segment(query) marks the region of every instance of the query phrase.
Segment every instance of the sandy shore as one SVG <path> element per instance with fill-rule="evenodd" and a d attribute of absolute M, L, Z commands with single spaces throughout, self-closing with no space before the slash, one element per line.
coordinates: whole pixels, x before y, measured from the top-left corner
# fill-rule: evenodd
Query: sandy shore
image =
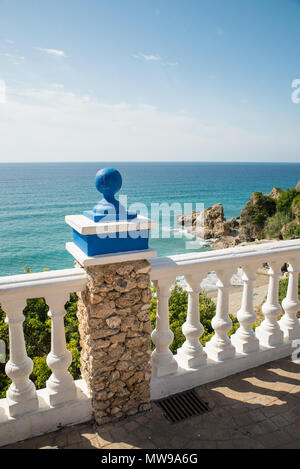
<path fill-rule="evenodd" d="M 253 297 L 254 303 L 254 309 L 257 310 L 262 304 L 266 298 L 268 286 L 268 281 L 269 279 L 267 275 L 258 273 L 255 284 Z M 237 311 L 240 309 L 242 297 L 243 287 L 241 286 L 233 286 L 230 288 L 229 303 L 229 310 L 232 315 L 236 316 Z M 217 291 L 213 291 L 206 294 L 216 302 L 217 296 Z"/>

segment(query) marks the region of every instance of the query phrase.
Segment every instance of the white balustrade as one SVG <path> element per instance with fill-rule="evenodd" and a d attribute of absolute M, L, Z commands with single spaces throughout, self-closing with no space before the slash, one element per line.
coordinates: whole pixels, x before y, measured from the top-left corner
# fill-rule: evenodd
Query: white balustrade
<path fill-rule="evenodd" d="M 237 352 L 242 353 L 248 353 L 256 351 L 259 349 L 259 342 L 254 333 L 252 327 L 256 320 L 256 313 L 254 312 L 253 301 L 254 281 L 255 283 L 257 266 L 250 263 L 250 264 L 243 266 L 243 274 L 242 278 L 244 283 L 243 290 L 241 307 L 237 314 L 237 318 L 240 324 L 240 326 L 234 335 L 232 335 L 231 340 Z"/>
<path fill-rule="evenodd" d="M 27 356 L 23 330 L 23 323 L 24 319 L 23 311 L 26 305 L 26 299 L 12 299 L 1 301 L 2 308 L 6 314 L 6 319 L 9 329 L 10 358 L 6 365 L 5 370 L 8 377 L 12 379 L 12 383 L 9 388 L 6 395 L 7 399 L 7 411 L 11 417 L 35 410 L 38 406 L 38 401 L 34 384 L 28 379 L 33 369 L 33 361 Z"/>
<path fill-rule="evenodd" d="M 179 366 L 190 368 L 196 368 L 201 366 L 206 363 L 207 356 L 199 340 L 203 333 L 204 329 L 200 321 L 199 304 L 199 294 L 201 290 L 200 284 L 204 276 L 204 273 L 197 275 L 186 275 L 185 279 L 188 285 L 187 289 L 188 295 L 188 304 L 187 319 L 182 328 L 183 333 L 186 338 L 186 340 L 181 348 L 177 352 L 178 362 Z"/>
<path fill-rule="evenodd" d="M 152 334 L 152 340 L 156 347 L 152 354 L 152 376 L 162 376 L 173 373 L 177 371 L 178 365 L 169 348 L 173 340 L 174 336 L 173 332 L 170 330 L 169 321 L 169 308 L 168 303 L 170 295 L 170 289 L 174 282 L 174 278 L 165 278 L 165 279 L 154 282 L 156 288 L 157 298 L 156 326 Z"/>
<path fill-rule="evenodd" d="M 216 274 L 218 278 L 217 286 L 218 288 L 218 293 L 216 310 L 216 314 L 212 320 L 211 324 L 215 332 L 214 336 L 211 339 L 206 345 L 206 351 L 209 358 L 218 361 L 227 360 L 235 356 L 235 350 L 228 335 L 228 333 L 232 326 L 232 321 L 229 316 L 229 294 L 230 280 L 234 272 L 228 265 L 226 270 L 217 269 Z"/>
<path fill-rule="evenodd" d="M 296 314 L 300 309 L 300 303 L 298 297 L 298 275 L 300 271 L 300 239 L 285 241 L 265 243 L 199 253 L 194 253 L 151 259 L 151 280 L 161 287 L 158 296 L 158 319 L 153 338 L 158 347 L 152 355 L 153 377 L 151 395 L 153 399 L 180 392 L 283 357 L 290 356 L 292 352 L 292 340 L 300 337 L 300 324 Z M 173 357 L 168 348 L 174 336 L 170 333 L 168 307 L 169 290 L 173 279 L 184 276 L 186 280 L 189 299 L 187 317 L 182 329 L 186 341 Z M 199 298 L 200 284 L 204 272 L 216 271 L 218 279 L 217 288 L 216 313 L 211 323 L 214 334 L 203 349 L 199 340 L 203 332 L 203 327 L 199 313 Z M 262 308 L 264 319 L 254 332 L 253 328 L 256 318 L 253 302 L 254 287 L 257 268 L 267 261 L 270 266 L 267 299 Z M 230 280 L 237 267 L 243 267 L 243 290 L 240 308 L 236 311 L 229 311 L 229 298 Z M 289 278 L 287 294 L 282 304 L 285 314 L 278 320 L 282 312 L 278 298 L 278 289 L 281 276 L 281 267 L 285 262 L 289 262 Z M 229 313 L 237 316 L 240 325 L 236 332 L 229 338 L 228 333 L 232 325 Z M 179 366 L 176 371 L 175 359 Z"/>
<path fill-rule="evenodd" d="M 289 275 L 287 294 L 282 302 L 282 306 L 285 312 L 279 322 L 279 326 L 285 335 L 283 336 L 289 340 L 292 340 L 300 338 L 300 328 L 299 319 L 297 318 L 297 314 L 300 310 L 300 302 L 298 298 L 298 278 L 300 270 L 300 257 L 294 257 L 289 260 L 289 265 L 288 269 Z"/>
<path fill-rule="evenodd" d="M 278 324 L 278 317 L 281 313 L 281 309 L 278 298 L 279 286 L 279 281 L 281 273 L 281 267 L 283 263 L 282 261 L 272 261 L 269 263 L 270 267 L 268 273 L 269 277 L 269 281 L 267 299 L 262 307 L 262 311 L 265 317 L 264 321 L 261 324 L 255 331 L 257 339 L 259 339 L 260 345 L 268 347 L 278 346 L 283 343 L 283 333 Z"/>
<path fill-rule="evenodd" d="M 79 268 L 65 270 L 13 276 L 0 278 L 0 302 L 3 310 L 6 314 L 6 321 L 9 327 L 9 340 L 10 358 L 5 368 L 7 375 L 12 379 L 12 383 L 7 393 L 6 404 L 6 410 L 9 416 L 16 417 L 29 412 L 38 410 L 39 406 L 38 396 L 33 383 L 29 378 L 33 368 L 32 360 L 27 356 L 23 327 L 24 316 L 23 312 L 28 298 L 44 298 L 50 309 L 48 314 L 51 319 L 52 326 L 51 335 L 51 350 L 47 358 L 47 363 L 53 373 L 47 382 L 46 390 L 47 394 L 46 398 L 52 407 L 63 402 L 68 402 L 76 398 L 76 390 L 74 381 L 68 370 L 72 360 L 71 354 L 66 347 L 64 320 L 65 311 L 64 306 L 68 300 L 71 292 L 82 291 L 85 287 L 88 278 L 83 270 Z"/>
<path fill-rule="evenodd" d="M 285 241 L 159 258 L 151 260 L 151 279 L 157 288 L 157 307 L 156 326 L 151 337 L 156 347 L 151 357 L 152 369 L 151 395 L 153 399 L 172 394 L 290 355 L 292 351 L 292 340 L 300 338 L 300 327 L 297 313 L 300 309 L 298 294 L 298 276 L 300 269 L 300 240 Z M 10 358 L 6 366 L 6 373 L 13 380 L 5 399 L 0 400 L 0 442 L 6 440 L 5 432 L 13 420 L 14 431 L 22 433 L 23 417 L 31 416 L 36 425 L 31 435 L 41 433 L 40 428 L 49 431 L 59 422 L 73 423 L 91 418 L 91 399 L 83 380 L 74 382 L 68 370 L 71 362 L 71 355 L 67 349 L 64 326 L 65 306 L 71 292 L 84 291 L 87 281 L 87 275 L 83 269 L 77 268 L 43 273 L 0 278 L 0 302 L 9 327 L 9 340 Z M 46 360 L 52 372 L 45 389 L 36 391 L 30 377 L 32 370 L 32 360 L 27 356 L 23 330 L 23 313 L 27 298 L 44 298 L 50 309 L 48 314 L 51 319 L 51 350 Z M 188 310 L 183 330 L 186 340 L 174 357 L 169 348 L 174 338 L 169 323 L 169 305 L 170 289 L 177 276 L 184 276 L 188 285 Z M 218 291 L 216 311 L 212 324 L 215 334 L 203 349 L 199 340 L 203 332 L 199 310 L 199 300 L 200 284 L 205 272 L 215 271 L 218 278 Z M 267 261 L 270 266 L 267 299 L 262 308 L 265 319 L 253 334 L 252 328 L 255 318 L 253 303 L 253 289 L 256 267 Z M 241 325 L 233 336 L 227 337 L 232 324 L 229 314 L 237 311 L 229 311 L 229 292 L 231 276 L 238 266 L 242 266 L 244 283 L 241 306 L 236 315 Z M 289 262 L 289 277 L 287 294 L 282 303 L 284 314 L 279 322 L 278 319 L 282 311 L 278 301 L 278 289 L 282 264 Z"/>
<path fill-rule="evenodd" d="M 49 307 L 48 315 L 51 319 L 52 330 L 51 337 L 51 351 L 48 355 L 47 360 L 47 364 L 53 373 L 46 383 L 48 393 L 50 406 L 54 406 L 59 404 L 76 398 L 76 390 L 73 378 L 69 372 L 68 369 L 72 362 L 72 356 L 71 352 L 67 350 L 64 323 L 64 317 L 66 312 L 64 306 L 69 299 L 69 294 L 63 290 L 55 292 L 55 294 L 44 298 Z"/>

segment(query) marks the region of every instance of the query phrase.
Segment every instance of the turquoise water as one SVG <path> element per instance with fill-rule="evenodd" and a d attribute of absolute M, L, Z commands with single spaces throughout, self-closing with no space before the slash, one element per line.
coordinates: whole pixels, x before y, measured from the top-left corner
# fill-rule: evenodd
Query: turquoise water
<path fill-rule="evenodd" d="M 145 204 L 149 208 L 152 203 L 204 203 L 205 208 L 222 201 L 227 219 L 239 215 L 241 209 L 255 190 L 267 193 L 276 185 L 285 189 L 296 185 L 300 178 L 300 164 L 208 163 L 100 163 L 23 164 L 0 164 L 0 276 L 23 273 L 24 264 L 36 272 L 47 268 L 51 269 L 69 268 L 73 266 L 73 258 L 65 251 L 65 243 L 72 238 L 71 228 L 65 224 L 64 217 L 68 214 L 77 214 L 93 207 L 101 197 L 94 187 L 94 178 L 98 169 L 112 166 L 118 169 L 123 177 L 123 186 L 120 194 L 127 195 L 129 204 L 140 202 Z M 187 239 L 163 239 L 151 239 L 150 246 L 157 250 L 159 256 L 185 252 Z M 198 251 L 208 249 L 200 244 Z"/>

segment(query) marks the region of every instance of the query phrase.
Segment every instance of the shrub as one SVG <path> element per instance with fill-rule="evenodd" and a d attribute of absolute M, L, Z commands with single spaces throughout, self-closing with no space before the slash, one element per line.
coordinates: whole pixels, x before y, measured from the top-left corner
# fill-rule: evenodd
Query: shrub
<path fill-rule="evenodd" d="M 276 210 L 276 201 L 272 198 L 262 194 L 261 192 L 254 192 L 255 204 L 247 206 L 247 214 L 251 217 L 253 222 L 262 230 L 266 221 L 269 216 L 270 217 L 275 214 Z"/>
<path fill-rule="evenodd" d="M 296 218 L 299 218 L 300 212 L 300 195 L 298 192 L 298 195 L 296 195 L 292 202 L 292 211 Z"/>
<path fill-rule="evenodd" d="M 286 239 L 291 239 L 295 238 L 300 237 L 300 224 L 296 222 L 292 222 L 287 226 L 285 227 L 284 232 L 283 238 Z"/>
<path fill-rule="evenodd" d="M 169 349 L 175 354 L 177 351 L 183 344 L 186 339 L 182 331 L 182 326 L 186 320 L 188 301 L 188 293 L 177 282 L 173 288 L 172 288 L 169 300 L 169 314 L 170 328 L 174 335 L 174 339 Z M 203 291 L 199 295 L 199 311 L 204 331 L 200 339 L 201 344 L 204 346 L 210 340 L 214 333 L 211 322 L 216 312 L 216 306 L 213 300 Z M 152 329 L 155 328 L 157 301 L 155 294 L 155 289 L 153 289 L 154 294 L 152 299 L 150 311 L 151 311 L 151 319 Z M 229 336 L 235 332 L 239 326 L 237 318 L 231 315 L 230 316 L 233 324 L 231 329 L 228 334 Z M 152 351 L 154 348 L 154 344 L 152 344 Z"/>
<path fill-rule="evenodd" d="M 47 355 L 50 351 L 51 347 L 51 323 L 50 319 L 47 315 L 49 309 L 43 298 L 37 299 L 29 299 L 24 310 L 25 319 L 23 325 L 27 354 L 33 361 L 34 366 L 33 371 L 30 377 L 33 381 L 37 389 L 45 387 L 46 381 L 52 373 L 48 367 L 46 361 Z M 80 341 L 78 329 L 78 322 L 76 314 L 77 308 L 77 296 L 73 293 L 66 305 L 65 326 L 67 347 L 72 353 L 73 360 L 69 370 L 75 380 L 80 377 Z M 8 325 L 5 322 L 5 314 L 0 305 L 0 339 L 5 341 L 7 352 L 7 361 L 9 357 Z M 4 398 L 11 381 L 5 373 L 5 364 L 0 363 L 0 397 Z"/>
<path fill-rule="evenodd" d="M 291 219 L 289 215 L 284 212 L 277 212 L 271 217 L 269 217 L 266 221 L 264 228 L 264 237 L 269 238 L 282 238 L 281 232 L 282 228 L 285 224 L 289 223 Z"/>
<path fill-rule="evenodd" d="M 286 191 L 282 191 L 280 198 L 276 201 L 276 205 L 277 211 L 282 212 L 284 212 L 292 217 L 292 205 L 293 199 L 300 193 L 294 188 L 290 188 L 292 189 L 287 189 Z"/>

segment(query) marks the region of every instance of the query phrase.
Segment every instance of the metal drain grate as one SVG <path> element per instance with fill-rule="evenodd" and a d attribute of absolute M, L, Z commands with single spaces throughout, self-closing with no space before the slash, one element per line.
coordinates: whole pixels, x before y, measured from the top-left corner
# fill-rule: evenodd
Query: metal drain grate
<path fill-rule="evenodd" d="M 165 417 L 172 423 L 177 423 L 194 416 L 200 415 L 206 413 L 210 411 L 210 409 L 207 402 L 201 401 L 198 396 L 194 390 L 190 390 L 178 394 L 169 396 L 165 398 L 155 401 L 155 402 L 164 412 Z"/>

